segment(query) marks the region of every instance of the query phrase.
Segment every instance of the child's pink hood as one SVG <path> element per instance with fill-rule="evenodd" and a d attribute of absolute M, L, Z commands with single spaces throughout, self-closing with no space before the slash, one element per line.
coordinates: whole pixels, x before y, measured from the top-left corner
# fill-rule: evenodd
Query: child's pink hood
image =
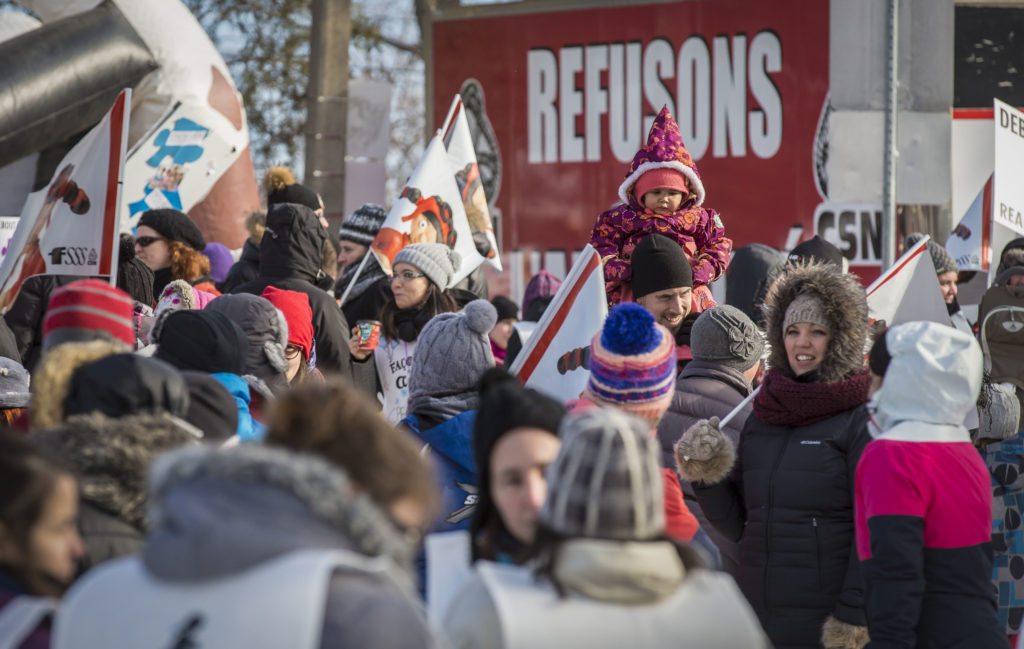
<path fill-rule="evenodd" d="M 705 192 L 696 163 L 685 148 L 678 125 L 666 106 L 660 112 L 653 122 L 646 144 L 640 148 L 634 157 L 626 177 L 618 191 L 619 198 L 625 204 L 638 207 L 635 198 L 632 204 L 630 191 L 638 179 L 648 170 L 660 168 L 669 168 L 679 171 L 688 179 L 692 187 L 695 198 L 694 206 L 701 206 L 705 197 Z"/>

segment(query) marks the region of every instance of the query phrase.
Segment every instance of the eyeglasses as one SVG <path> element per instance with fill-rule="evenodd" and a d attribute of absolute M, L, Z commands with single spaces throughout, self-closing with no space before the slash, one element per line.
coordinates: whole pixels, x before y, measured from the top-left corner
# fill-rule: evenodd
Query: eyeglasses
<path fill-rule="evenodd" d="M 291 360 L 297 357 L 301 351 L 301 348 L 297 346 L 288 344 L 286 347 L 285 352 L 286 359 Z"/>
<path fill-rule="evenodd" d="M 403 271 L 401 272 L 397 272 L 391 277 L 391 282 L 400 279 L 404 282 L 412 281 L 418 278 L 425 277 L 425 274 L 421 273 L 417 273 L 410 271 Z"/>
<path fill-rule="evenodd" d="M 146 236 L 135 238 L 135 243 L 139 246 L 144 248 L 149 246 L 158 241 L 162 241 L 166 240 L 162 237 Z"/>

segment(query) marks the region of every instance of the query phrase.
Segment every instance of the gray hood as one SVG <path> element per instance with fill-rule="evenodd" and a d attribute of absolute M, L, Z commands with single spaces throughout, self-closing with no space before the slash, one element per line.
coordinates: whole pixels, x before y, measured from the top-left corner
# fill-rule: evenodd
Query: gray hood
<path fill-rule="evenodd" d="M 150 479 L 149 533 L 142 558 L 149 572 L 160 578 L 173 581 L 202 581 L 236 573 L 286 553 L 300 549 L 345 549 L 369 556 L 387 556 L 396 562 L 393 576 L 398 583 L 412 589 L 409 567 L 413 550 L 390 521 L 365 495 L 357 494 L 344 471 L 316 457 L 272 448 L 245 445 L 230 449 L 191 448 L 168 454 L 155 463 Z"/>

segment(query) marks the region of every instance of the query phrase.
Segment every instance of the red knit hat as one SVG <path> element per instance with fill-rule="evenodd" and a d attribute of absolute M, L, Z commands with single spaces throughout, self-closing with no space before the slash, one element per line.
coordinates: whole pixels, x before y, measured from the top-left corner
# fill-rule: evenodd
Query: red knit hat
<path fill-rule="evenodd" d="M 306 360 L 310 358 L 314 333 L 312 321 L 312 313 L 308 296 L 301 292 L 279 289 L 272 286 L 267 286 L 261 295 L 283 313 L 288 327 L 288 344 L 293 345 L 301 349 Z"/>
<path fill-rule="evenodd" d="M 634 196 L 641 202 L 645 193 L 653 190 L 663 188 L 679 190 L 685 195 L 689 194 L 690 190 L 682 173 L 672 168 L 662 167 L 649 170 L 642 174 L 636 182 L 634 189 Z"/>
<path fill-rule="evenodd" d="M 65 342 L 85 341 L 106 338 L 121 341 L 134 348 L 136 338 L 133 322 L 133 301 L 127 293 L 102 281 L 94 279 L 83 279 L 55 289 L 51 294 L 44 317 L 42 330 L 44 350 Z"/>

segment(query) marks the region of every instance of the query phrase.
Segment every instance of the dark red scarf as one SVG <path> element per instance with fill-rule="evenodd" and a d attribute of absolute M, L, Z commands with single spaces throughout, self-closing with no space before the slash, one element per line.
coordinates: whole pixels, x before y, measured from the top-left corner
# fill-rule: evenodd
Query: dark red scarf
<path fill-rule="evenodd" d="M 784 375 L 776 370 L 767 372 L 759 392 L 753 403 L 753 413 L 765 423 L 784 426 L 800 426 L 812 424 L 867 403 L 870 384 L 870 375 L 866 369 L 862 369 L 842 380 L 832 383 L 802 382 Z"/>

